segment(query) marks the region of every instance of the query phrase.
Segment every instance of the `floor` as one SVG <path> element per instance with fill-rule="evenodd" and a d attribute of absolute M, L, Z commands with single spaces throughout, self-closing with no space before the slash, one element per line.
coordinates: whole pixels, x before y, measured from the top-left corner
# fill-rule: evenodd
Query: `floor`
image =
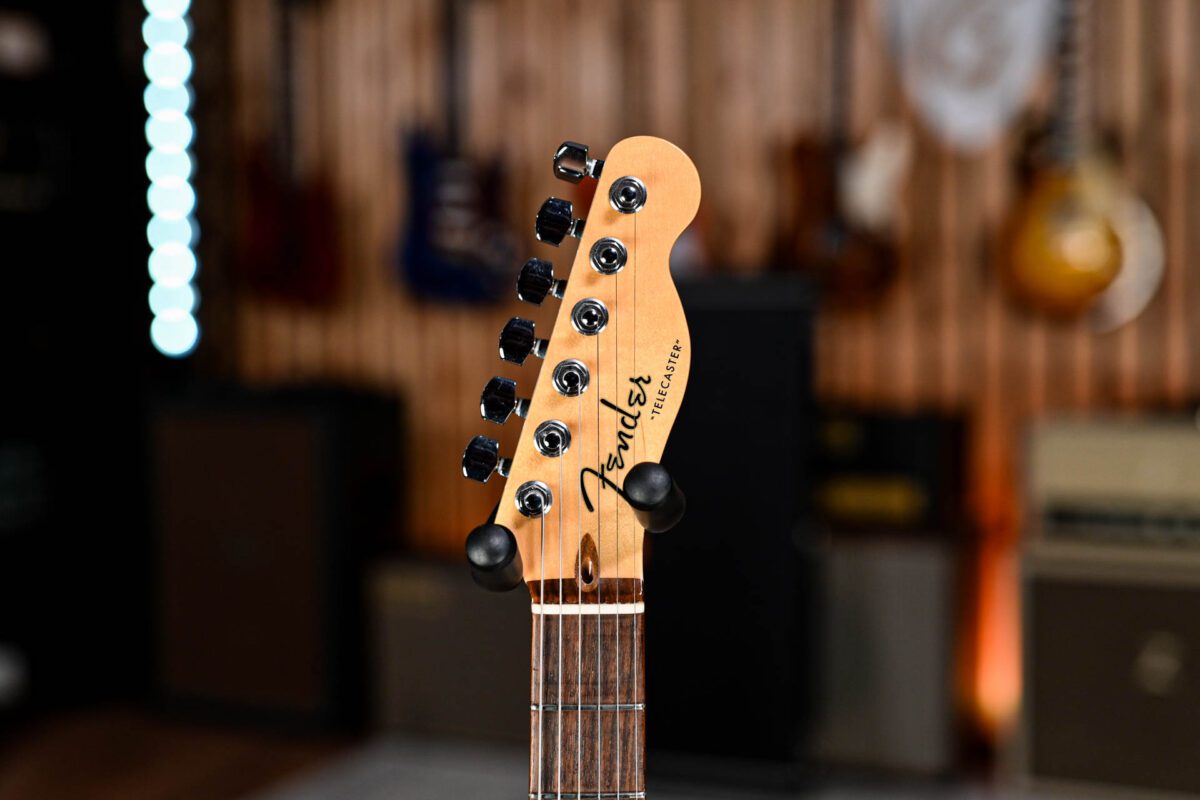
<path fill-rule="evenodd" d="M 0 800 L 220 800 L 247 797 L 291 776 L 317 767 L 345 751 L 348 745 L 332 740 L 301 739 L 170 721 L 137 711 L 118 709 L 64 715 L 32 725 L 5 739 L 0 751 Z"/>
<path fill-rule="evenodd" d="M 334 765 L 297 777 L 252 798 L 256 800 L 488 800 L 526 797 L 527 755 L 523 751 L 447 743 L 430 744 L 401 738 L 374 742 L 336 761 Z M 799 793 L 760 793 L 714 787 L 670 785 L 650 780 L 647 794 L 654 800 L 787 800 L 794 797 L 809 800 L 1082 800 L 1083 795 L 1033 794 L 1013 790 L 912 782 L 881 785 L 824 784 Z"/>
<path fill-rule="evenodd" d="M 527 755 L 522 749 L 393 738 L 352 746 L 342 741 L 296 738 L 171 721 L 133 710 L 110 710 L 64 716 L 32 726 L 0 747 L 0 800 L 447 800 L 493 800 L 526 796 Z M 802 797 L 808 800 L 1078 800 L 1078 795 L 1027 794 L 1018 791 L 945 784 L 910 783 L 817 785 L 799 794 L 767 794 L 709 786 L 685 786 L 651 780 L 648 793 L 655 800 L 779 800 Z"/>

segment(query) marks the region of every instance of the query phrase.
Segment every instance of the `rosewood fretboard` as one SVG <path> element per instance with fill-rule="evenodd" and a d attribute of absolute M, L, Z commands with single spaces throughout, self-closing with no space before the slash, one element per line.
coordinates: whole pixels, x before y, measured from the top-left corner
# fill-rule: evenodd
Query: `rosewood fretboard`
<path fill-rule="evenodd" d="M 640 580 L 604 580 L 598 592 L 584 592 L 582 603 L 575 582 L 564 583 L 563 599 L 559 604 L 557 581 L 546 581 L 546 591 L 532 584 L 533 602 L 531 697 L 531 741 L 530 798 L 573 800 L 577 798 L 644 798 L 645 792 L 644 618 Z"/>

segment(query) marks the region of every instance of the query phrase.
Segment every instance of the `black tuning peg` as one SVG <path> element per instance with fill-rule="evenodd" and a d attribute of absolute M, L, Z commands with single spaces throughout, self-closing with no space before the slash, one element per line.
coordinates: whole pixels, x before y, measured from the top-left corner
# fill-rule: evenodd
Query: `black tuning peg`
<path fill-rule="evenodd" d="M 566 281 L 554 278 L 553 271 L 553 265 L 548 261 L 536 258 L 530 258 L 522 267 L 517 282 L 517 295 L 520 300 L 539 306 L 548 295 L 561 299 L 565 293 Z"/>
<path fill-rule="evenodd" d="M 623 486 L 624 493 L 642 527 L 649 532 L 660 533 L 671 529 L 680 521 L 686 509 L 685 497 L 666 469 L 659 464 L 652 462 L 642 462 L 633 467 L 627 474 Z"/>
<path fill-rule="evenodd" d="M 498 441 L 485 436 L 474 436 L 462 454 L 462 472 L 465 477 L 485 484 L 494 472 L 507 477 L 511 464 L 511 459 L 500 457 Z"/>
<path fill-rule="evenodd" d="M 535 233 L 538 240 L 557 247 L 568 235 L 579 239 L 584 230 L 585 220 L 573 218 L 573 207 L 570 201 L 550 197 L 543 204 L 537 214 L 535 225 Z"/>
<path fill-rule="evenodd" d="M 556 150 L 553 160 L 555 177 L 578 185 L 585 177 L 599 178 L 603 168 L 604 161 L 600 159 L 592 159 L 588 157 L 589 147 L 585 145 L 571 141 L 564 141 Z"/>
<path fill-rule="evenodd" d="M 549 341 L 535 337 L 535 324 L 530 320 L 518 317 L 514 317 L 507 322 L 501 332 L 499 339 L 499 354 L 502 359 L 519 365 L 523 364 L 531 353 L 540 358 L 544 358 Z"/>
<path fill-rule="evenodd" d="M 515 381 L 501 377 L 493 377 L 488 382 L 481 393 L 480 408 L 482 418 L 498 424 L 504 424 L 514 411 L 519 417 L 525 417 L 529 406 L 529 400 L 515 396 L 517 388 Z"/>
<path fill-rule="evenodd" d="M 477 527 L 471 531 L 466 540 L 466 552 L 473 580 L 483 588 L 493 591 L 509 591 L 521 583 L 523 575 L 522 563 L 516 540 L 512 532 L 506 527 L 492 523 L 488 523 Z"/>

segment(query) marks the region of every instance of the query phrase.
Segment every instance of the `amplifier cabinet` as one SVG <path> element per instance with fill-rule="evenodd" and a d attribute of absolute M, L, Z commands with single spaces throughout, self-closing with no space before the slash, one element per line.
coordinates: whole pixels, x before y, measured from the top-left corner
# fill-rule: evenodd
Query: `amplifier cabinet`
<path fill-rule="evenodd" d="M 1024 562 L 1025 638 L 1025 703 L 1016 756 L 1018 769 L 1035 782 L 1085 784 L 1127 789 L 1130 797 L 1200 793 L 1200 554 L 1042 541 L 1031 548 Z"/>
<path fill-rule="evenodd" d="M 945 774 L 955 763 L 955 713 L 952 672 L 956 572 L 954 549 L 934 539 L 874 540 L 859 538 L 831 542 L 823 552 L 821 584 L 824 623 L 818 653 L 821 662 L 820 697 L 815 753 L 822 761 L 838 765 L 927 774 Z"/>
<path fill-rule="evenodd" d="M 361 720 L 365 693 L 363 563 L 389 530 L 395 515 L 399 405 L 386 399 L 313 389 L 271 393 L 223 392 L 159 402 L 151 423 L 157 615 L 156 668 L 160 698 L 169 708 L 296 727 L 356 726 Z"/>
<path fill-rule="evenodd" d="M 530 625 L 528 593 L 522 589 L 500 594 L 483 591 L 471 581 L 465 564 L 390 560 L 375 567 L 370 582 L 371 626 L 375 724 L 385 730 L 417 735 L 440 735 L 526 743 L 529 727 L 528 668 Z"/>

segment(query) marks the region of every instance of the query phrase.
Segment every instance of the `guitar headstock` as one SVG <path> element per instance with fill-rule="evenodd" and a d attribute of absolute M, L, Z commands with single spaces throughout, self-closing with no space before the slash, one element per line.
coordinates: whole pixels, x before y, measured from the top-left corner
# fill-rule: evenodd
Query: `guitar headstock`
<path fill-rule="evenodd" d="M 636 512 L 639 496 L 627 496 L 625 481 L 635 465 L 659 461 L 685 392 L 691 355 L 686 319 L 668 267 L 672 246 L 697 213 L 700 197 L 699 175 L 689 158 L 673 144 L 645 135 L 619 141 L 603 162 L 589 158 L 586 147 L 569 142 L 560 147 L 554 158 L 556 176 L 575 183 L 595 178 L 595 195 L 587 221 L 574 219 L 570 202 L 550 198 L 539 211 L 535 230 L 540 241 L 556 245 L 569 236 L 580 240 L 570 271 L 559 279 L 548 262 L 532 258 L 522 270 L 517 289 L 521 299 L 540 304 L 548 296 L 562 299 L 550 338 L 528 321 L 514 317 L 500 336 L 500 357 L 519 364 L 532 355 L 544 358 L 533 393 L 523 400 L 511 379 L 492 378 L 481 397 L 481 416 L 499 424 L 517 414 L 526 419 L 512 459 L 502 457 L 494 440 L 476 436 L 463 455 L 463 475 L 484 481 L 495 471 L 508 478 L 493 523 L 513 533 L 524 579 L 535 591 L 548 581 L 568 580 L 582 592 L 599 591 L 602 579 L 641 580 L 644 508 Z M 492 530 L 493 535 L 467 544 L 472 562 L 503 559 L 504 533 Z M 507 566 L 509 581 L 516 577 L 515 563 L 490 565 L 499 573 Z M 638 476 L 652 483 L 663 478 L 640 469 Z"/>

